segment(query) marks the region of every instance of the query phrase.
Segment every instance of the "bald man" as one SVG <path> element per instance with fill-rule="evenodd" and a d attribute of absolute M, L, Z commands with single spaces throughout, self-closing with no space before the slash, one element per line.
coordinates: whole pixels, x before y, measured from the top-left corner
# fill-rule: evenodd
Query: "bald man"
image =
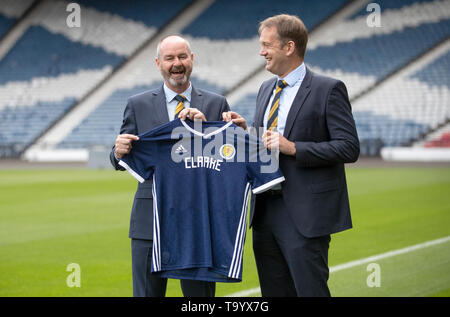
<path fill-rule="evenodd" d="M 194 120 L 213 121 L 222 120 L 222 113 L 230 110 L 227 101 L 224 97 L 208 91 L 196 88 L 191 84 L 190 79 L 193 67 L 194 57 L 189 44 L 183 37 L 173 35 L 164 38 L 159 42 L 155 62 L 161 73 L 164 83 L 161 87 L 130 97 L 124 112 L 123 124 L 110 155 L 111 162 L 116 170 L 124 170 L 117 162 L 132 150 L 132 141 L 139 140 L 137 136 L 176 118 L 184 120 L 188 117 Z M 138 184 L 132 208 L 129 235 L 131 239 L 133 287 L 133 297 L 164 297 L 166 292 L 167 279 L 157 277 L 151 273 L 151 265 L 153 230 L 153 217 L 152 180 Z M 183 295 L 187 297 L 211 297 L 215 295 L 215 282 L 210 282 L 187 280 L 180 280 Z M 179 106 L 180 100 L 183 100 L 184 109 Z"/>

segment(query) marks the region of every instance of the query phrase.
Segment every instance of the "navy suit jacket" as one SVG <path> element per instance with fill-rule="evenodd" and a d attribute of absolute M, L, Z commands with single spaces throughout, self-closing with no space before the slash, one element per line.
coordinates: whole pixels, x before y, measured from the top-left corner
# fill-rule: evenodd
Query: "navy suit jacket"
<path fill-rule="evenodd" d="M 123 123 L 120 130 L 120 134 L 129 134 L 138 135 L 146 132 L 165 123 L 169 122 L 166 99 L 162 86 L 156 89 L 147 91 L 129 98 L 128 103 L 124 112 Z M 153 210 L 152 187 L 152 181 L 150 180 L 143 183 L 139 183 L 134 198 L 131 214 L 129 234 L 129 238 L 153 240 Z M 222 120 L 222 113 L 230 110 L 226 98 L 214 93 L 192 87 L 190 107 L 199 109 L 205 116 L 207 120 L 211 121 Z M 110 159 L 112 164 L 116 170 L 125 170 L 119 164 L 114 155 L 114 146 L 110 154 Z"/>
<path fill-rule="evenodd" d="M 288 140 L 295 142 L 296 152 L 296 157 L 280 154 L 279 159 L 280 168 L 285 176 L 285 180 L 282 184 L 282 193 L 285 204 L 293 222 L 301 234 L 307 237 L 317 237 L 341 231 L 352 227 L 344 164 L 356 161 L 359 155 L 359 142 L 346 87 L 341 81 L 315 74 L 307 68 L 305 76 L 291 107 L 287 117 L 284 135 Z M 275 77 L 264 82 L 261 87 L 257 96 L 256 109 L 253 126 L 257 128 L 263 126 L 264 114 L 277 81 Z M 266 206 L 265 201 L 268 195 L 256 195 L 254 208 L 251 214 L 250 223 L 253 219 L 253 215 Z"/>

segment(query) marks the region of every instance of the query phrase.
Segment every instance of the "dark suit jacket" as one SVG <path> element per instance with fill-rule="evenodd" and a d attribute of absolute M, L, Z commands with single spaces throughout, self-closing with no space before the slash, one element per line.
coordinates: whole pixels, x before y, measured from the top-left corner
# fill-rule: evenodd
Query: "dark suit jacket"
<path fill-rule="evenodd" d="M 129 98 L 128 103 L 124 112 L 123 124 L 120 130 L 120 134 L 129 134 L 138 135 L 146 132 L 169 121 L 165 96 L 162 86 L 156 89 L 147 91 Z M 152 187 L 152 181 L 147 181 L 139 184 L 135 195 L 131 213 L 129 238 L 152 240 L 153 230 L 153 210 Z M 214 93 L 192 87 L 190 107 L 199 109 L 205 116 L 207 120 L 211 121 L 222 120 L 222 112 L 229 111 L 229 105 L 224 97 Z M 124 170 L 119 164 L 114 155 L 114 146 L 110 154 L 110 159 L 112 164 L 116 170 Z"/>
<path fill-rule="evenodd" d="M 293 222 L 301 234 L 307 237 L 317 237 L 341 231 L 352 227 L 344 164 L 356 161 L 359 155 L 359 142 L 345 85 L 340 81 L 313 73 L 307 68 L 305 77 L 294 100 L 288 115 L 284 135 L 289 140 L 295 142 L 296 152 L 295 157 L 280 154 L 279 161 L 280 167 L 286 179 L 282 184 L 282 193 L 285 204 Z M 256 109 L 253 126 L 257 128 L 263 126 L 264 113 L 276 83 L 277 79 L 273 78 L 263 83 L 257 96 Z M 254 213 L 265 207 L 266 194 L 256 195 Z"/>

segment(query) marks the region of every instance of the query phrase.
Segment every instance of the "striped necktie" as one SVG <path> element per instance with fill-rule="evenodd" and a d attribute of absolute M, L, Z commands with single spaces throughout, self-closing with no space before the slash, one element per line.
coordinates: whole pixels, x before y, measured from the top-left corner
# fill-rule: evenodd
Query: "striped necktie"
<path fill-rule="evenodd" d="M 267 130 L 272 130 L 276 129 L 278 121 L 278 112 L 280 97 L 282 91 L 287 85 L 287 83 L 283 80 L 279 80 L 277 84 L 277 87 L 275 93 L 270 110 L 268 117 L 267 126 Z"/>
<path fill-rule="evenodd" d="M 175 112 L 174 119 L 177 119 L 180 112 L 185 108 L 184 105 L 184 101 L 188 100 L 187 99 L 185 96 L 181 95 L 177 95 L 173 98 L 175 99 L 179 102 L 178 103 L 175 109 Z"/>

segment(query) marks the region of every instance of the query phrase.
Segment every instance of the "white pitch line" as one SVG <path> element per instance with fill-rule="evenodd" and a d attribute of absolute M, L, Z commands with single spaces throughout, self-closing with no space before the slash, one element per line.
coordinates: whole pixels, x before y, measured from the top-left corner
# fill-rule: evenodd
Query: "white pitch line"
<path fill-rule="evenodd" d="M 361 259 L 349 262 L 334 266 L 329 269 L 331 273 L 347 269 L 364 264 L 374 262 L 383 259 L 407 253 L 432 246 L 444 243 L 450 241 L 450 236 L 449 236 L 429 241 L 404 248 L 391 251 Z M 224 296 L 225 297 L 245 297 L 261 292 L 260 287 L 250 289 L 246 290 L 237 292 Z"/>
<path fill-rule="evenodd" d="M 254 294 L 259 293 L 261 292 L 260 287 L 255 287 L 257 288 L 254 288 L 242 291 L 237 292 L 227 295 L 223 296 L 226 297 L 247 297 Z"/>
<path fill-rule="evenodd" d="M 450 236 L 418 244 L 400 249 L 391 251 L 377 255 L 362 259 L 349 262 L 335 266 L 330 268 L 330 273 L 331 273 L 346 269 L 356 266 L 377 261 L 382 259 L 391 257 L 407 253 L 432 246 L 450 241 Z"/>

